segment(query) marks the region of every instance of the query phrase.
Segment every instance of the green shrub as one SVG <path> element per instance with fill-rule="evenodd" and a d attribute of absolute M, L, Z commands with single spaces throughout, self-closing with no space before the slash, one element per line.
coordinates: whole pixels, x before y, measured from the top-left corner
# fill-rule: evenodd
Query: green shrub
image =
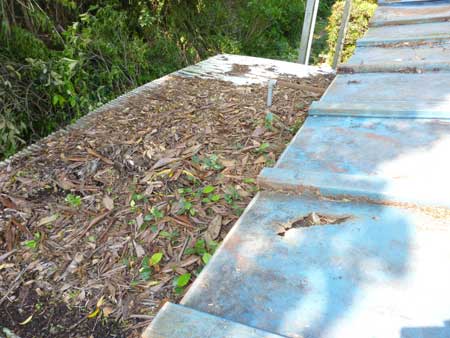
<path fill-rule="evenodd" d="M 341 62 L 345 62 L 352 54 L 355 48 L 356 40 L 362 37 L 368 28 L 369 21 L 373 14 L 377 6 L 376 4 L 377 0 L 353 0 L 350 19 L 347 32 L 343 50 L 341 58 Z M 339 32 L 345 0 L 337 0 L 333 6 L 332 11 L 327 28 L 328 36 L 327 45 L 328 43 L 328 51 L 327 60 L 331 65 L 333 58 Z"/>

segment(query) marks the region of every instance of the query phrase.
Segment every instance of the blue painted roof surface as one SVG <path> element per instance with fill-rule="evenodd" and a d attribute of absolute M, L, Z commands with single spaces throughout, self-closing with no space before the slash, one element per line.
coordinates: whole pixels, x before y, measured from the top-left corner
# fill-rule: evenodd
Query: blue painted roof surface
<path fill-rule="evenodd" d="M 432 22 L 434 23 L 414 24 L 391 26 L 371 27 L 366 33 L 364 37 L 357 42 L 357 46 L 375 46 L 389 44 L 398 44 L 406 42 L 417 42 L 415 43 L 434 41 L 450 40 L 450 22 Z"/>
<path fill-rule="evenodd" d="M 372 199 L 450 207 L 450 181 L 448 177 L 450 170 L 450 120 L 422 119 L 398 119 L 337 117 L 309 117 L 279 160 L 275 168 L 264 170 L 259 178 L 265 186 L 288 187 L 312 187 L 320 189 L 323 195 L 345 195 L 366 196 Z"/>
<path fill-rule="evenodd" d="M 410 71 L 415 72 L 432 71 L 443 70 L 450 71 L 450 44 L 446 43 L 438 44 L 426 44 L 412 48 L 406 45 L 402 47 L 357 47 L 352 57 L 344 64 L 340 64 L 340 71 L 357 73 L 368 72 L 398 72 L 402 71 L 406 72 Z"/>
<path fill-rule="evenodd" d="M 370 22 L 370 26 L 396 25 L 445 21 L 450 19 L 450 4 L 445 1 L 438 1 L 436 2 L 414 3 L 404 4 L 401 6 L 380 6 L 374 14 Z"/>
<path fill-rule="evenodd" d="M 242 338 L 282 338 L 281 336 L 269 333 L 215 316 L 188 308 L 183 306 L 170 303 L 166 303 L 158 313 L 156 318 L 143 334 L 142 338 L 183 338 L 190 337 L 213 338 L 229 338 L 233 337 Z"/>
<path fill-rule="evenodd" d="M 433 2 L 444 2 L 447 0 L 378 0 L 378 4 L 381 5 L 385 6 L 388 5 L 394 6 L 399 5 L 407 5 L 411 3 L 422 4 L 427 4 Z"/>
<path fill-rule="evenodd" d="M 310 110 L 310 115 L 368 116 L 373 117 L 427 118 L 450 119 L 450 113 L 450 73 L 438 72 L 434 73 L 413 74 L 397 73 L 378 73 L 346 74 L 338 75 L 320 101 L 313 103 Z"/>
<path fill-rule="evenodd" d="M 449 318 L 450 294 L 447 289 L 450 282 L 450 270 L 445 268 L 450 260 L 450 232 L 448 220 L 436 218 L 418 210 L 359 203 L 325 201 L 284 194 L 261 193 L 237 224 L 182 301 L 183 305 L 231 320 L 289 337 L 399 337 L 403 328 L 438 326 Z M 312 212 L 323 215 L 350 218 L 342 223 L 291 229 L 282 237 L 277 234 L 282 226 L 307 215 Z M 445 334 L 450 334 L 448 327 Z"/>

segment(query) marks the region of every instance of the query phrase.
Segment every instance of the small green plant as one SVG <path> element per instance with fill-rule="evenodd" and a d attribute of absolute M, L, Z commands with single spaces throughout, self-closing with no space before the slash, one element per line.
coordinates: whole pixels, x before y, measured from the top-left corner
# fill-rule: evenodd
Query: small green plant
<path fill-rule="evenodd" d="M 205 265 L 208 264 L 208 263 L 212 257 L 213 256 L 209 253 L 204 253 L 202 257 L 202 260 Z"/>
<path fill-rule="evenodd" d="M 165 231 L 160 231 L 159 234 L 160 237 L 169 239 L 171 242 L 178 238 L 179 236 L 179 235 L 178 231 L 169 232 Z"/>
<path fill-rule="evenodd" d="M 256 149 L 257 153 L 267 153 L 270 146 L 270 144 L 268 143 L 263 143 Z"/>
<path fill-rule="evenodd" d="M 176 293 L 179 294 L 183 292 L 185 287 L 189 282 L 191 278 L 191 274 L 189 273 L 185 273 L 175 278 L 173 282 L 174 288 Z"/>
<path fill-rule="evenodd" d="M 205 265 L 207 264 L 214 253 L 218 246 L 218 243 L 214 241 L 211 241 L 207 243 L 204 239 L 198 239 L 194 245 L 194 247 L 186 249 L 185 254 L 190 255 L 194 254 L 202 258 L 202 260 Z"/>
<path fill-rule="evenodd" d="M 215 192 L 215 187 L 209 185 L 205 187 L 204 187 L 202 191 L 202 195 L 207 195 L 202 198 L 202 202 L 205 203 L 218 202 L 220 199 L 221 198 L 219 194 L 213 194 L 214 190 Z"/>
<path fill-rule="evenodd" d="M 40 232 L 36 232 L 35 234 L 34 232 L 34 239 L 25 241 L 23 244 L 25 246 L 29 248 L 34 250 L 35 249 L 38 247 L 39 242 L 41 238 L 41 234 Z"/>
<path fill-rule="evenodd" d="M 131 209 L 133 212 L 137 211 L 137 203 L 141 201 L 147 201 L 147 199 L 144 195 L 137 193 L 133 193 L 131 196 L 130 205 Z"/>
<path fill-rule="evenodd" d="M 192 193 L 192 188 L 191 188 L 185 187 L 187 188 L 179 188 L 178 191 L 179 194 L 184 195 Z"/>
<path fill-rule="evenodd" d="M 144 217 L 144 221 L 148 222 L 150 221 L 162 219 L 164 216 L 164 212 L 155 207 L 152 207 L 149 214 L 145 215 Z"/>
<path fill-rule="evenodd" d="M 151 280 L 150 279 L 153 272 L 153 267 L 159 264 L 159 263 L 163 257 L 163 253 L 159 252 L 157 252 L 150 257 L 146 256 L 142 259 L 141 266 L 140 271 L 139 269 L 140 274 L 140 278 L 145 281 Z"/>
<path fill-rule="evenodd" d="M 242 200 L 241 199 L 241 197 L 238 192 L 236 188 L 232 187 L 231 186 L 228 190 L 228 194 L 227 192 L 224 197 L 225 201 L 229 204 L 233 204 L 235 200 L 236 201 Z"/>
<path fill-rule="evenodd" d="M 204 187 L 202 192 L 205 194 L 209 194 L 213 192 L 215 189 L 215 187 L 210 185 L 206 185 L 208 186 Z"/>
<path fill-rule="evenodd" d="M 196 211 L 193 206 L 192 202 L 182 199 L 181 202 L 181 208 L 178 213 L 181 214 L 187 214 L 195 217 Z"/>
<path fill-rule="evenodd" d="M 205 169 L 210 170 L 220 171 L 221 170 L 224 168 L 220 163 L 217 155 L 213 154 L 208 157 L 203 159 L 202 162 L 203 165 Z"/>
<path fill-rule="evenodd" d="M 81 196 L 72 194 L 68 194 L 65 199 L 65 200 L 70 206 L 75 207 L 79 207 L 81 204 L 82 203 Z"/>

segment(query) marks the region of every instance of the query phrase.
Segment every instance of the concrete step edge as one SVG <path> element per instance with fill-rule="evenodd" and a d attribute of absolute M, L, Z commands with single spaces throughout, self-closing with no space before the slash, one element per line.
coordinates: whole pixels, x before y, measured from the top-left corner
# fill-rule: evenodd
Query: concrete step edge
<path fill-rule="evenodd" d="M 408 106 L 408 101 L 388 102 L 377 102 L 373 101 L 353 103 L 348 102 L 336 103 L 328 103 L 317 101 L 311 104 L 309 112 L 309 115 L 326 116 L 342 116 L 371 117 L 394 118 L 423 119 L 441 119 L 443 120 L 450 119 L 450 110 L 439 109 L 439 107 L 426 109 L 418 107 L 418 108 Z"/>
<path fill-rule="evenodd" d="M 258 184 L 261 189 L 276 191 L 289 192 L 322 198 L 329 198 L 339 200 L 349 200 L 380 204 L 427 206 L 431 207 L 450 208 L 450 202 L 447 197 L 438 196 L 427 194 L 420 194 L 409 191 L 401 193 L 394 193 L 385 188 L 395 179 L 391 178 L 378 176 L 357 175 L 338 173 L 316 172 L 298 172 L 290 169 L 278 168 L 264 168 L 259 175 L 257 179 Z"/>
<path fill-rule="evenodd" d="M 187 307 L 180 305 L 167 302 L 160 310 L 157 315 L 143 333 L 142 338 L 224 338 L 228 337 L 251 338 L 282 338 L 285 337 L 251 327 Z"/>

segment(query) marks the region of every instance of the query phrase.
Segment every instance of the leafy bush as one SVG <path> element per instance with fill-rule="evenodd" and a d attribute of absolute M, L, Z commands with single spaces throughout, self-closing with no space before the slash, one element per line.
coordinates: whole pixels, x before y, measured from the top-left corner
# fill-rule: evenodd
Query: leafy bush
<path fill-rule="evenodd" d="M 356 40 L 363 36 L 368 27 L 369 21 L 373 14 L 377 6 L 377 0 L 353 0 L 352 5 L 350 19 L 347 32 L 343 50 L 341 58 L 341 62 L 345 62 L 352 54 L 355 48 Z M 333 58 L 339 32 L 345 1 L 343 0 L 337 0 L 333 6 L 332 11 L 327 28 L 326 29 L 328 33 L 328 54 L 327 61 L 331 64 Z"/>

